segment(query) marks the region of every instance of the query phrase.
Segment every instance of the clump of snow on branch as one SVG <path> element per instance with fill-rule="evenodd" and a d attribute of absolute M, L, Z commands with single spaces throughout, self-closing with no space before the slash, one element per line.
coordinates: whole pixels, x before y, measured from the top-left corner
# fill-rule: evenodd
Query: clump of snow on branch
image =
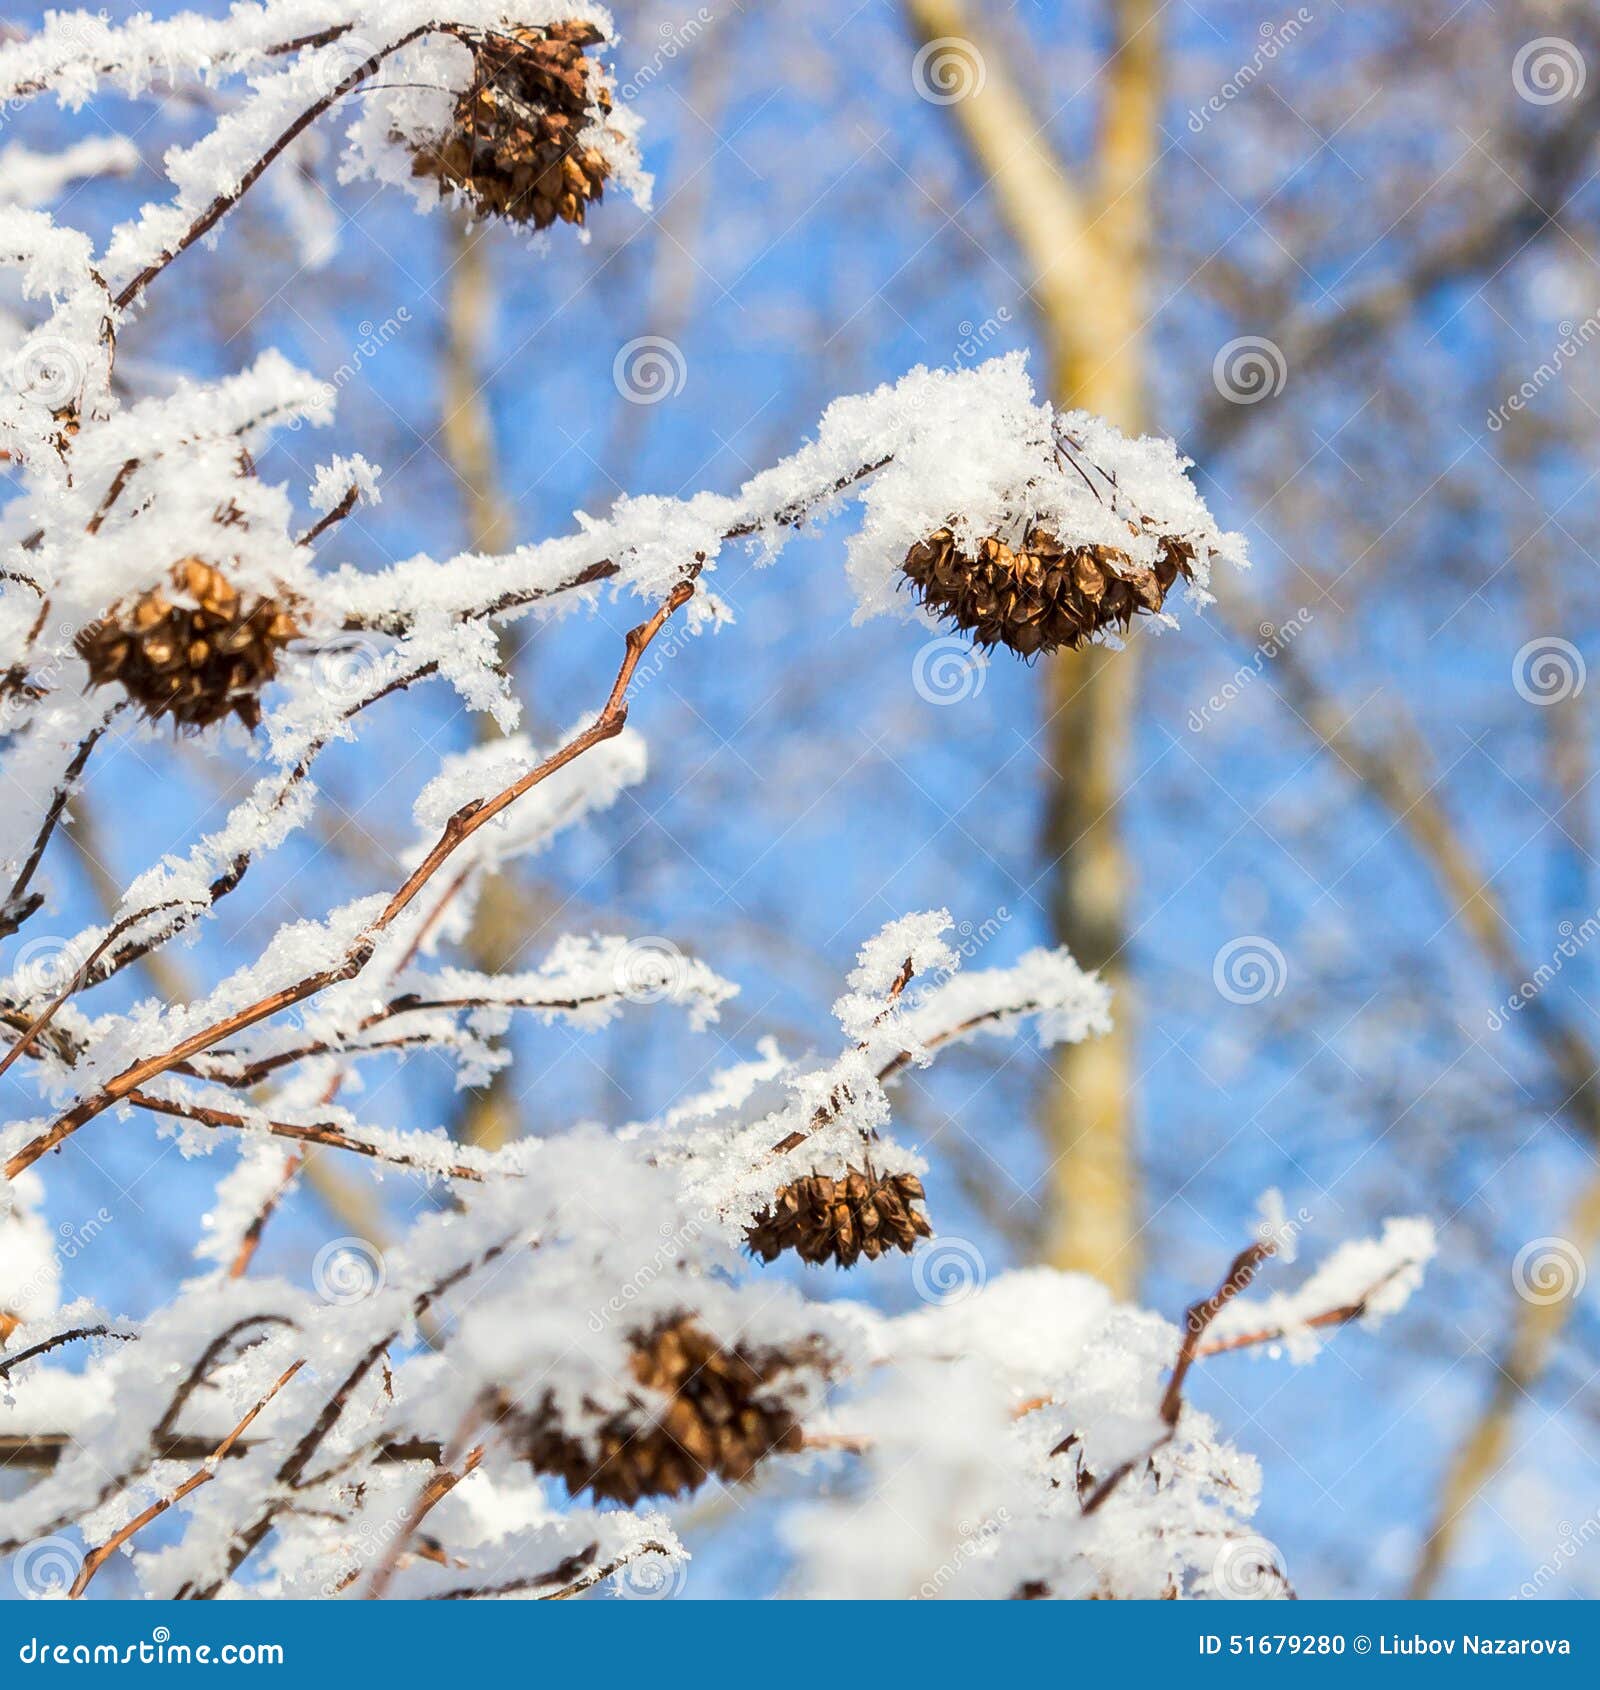
<path fill-rule="evenodd" d="M 1170 440 L 1154 437 L 1129 439 L 1103 420 L 1081 411 L 1059 412 L 1035 399 L 1023 354 L 1014 353 L 973 370 L 920 370 L 872 394 L 836 401 L 822 419 L 820 440 L 850 442 L 871 461 L 872 441 L 890 458 L 863 497 L 863 521 L 849 545 L 850 570 L 863 618 L 896 608 L 912 614 L 900 575 L 908 545 L 948 526 L 969 556 L 989 534 L 1015 539 L 1035 523 L 1051 531 L 1067 548 L 1101 546 L 1120 551 L 1141 567 L 1153 565 L 1163 536 L 1192 546 L 1195 560 L 1187 595 L 1197 604 L 1207 603 L 1211 566 L 1218 559 L 1242 566 L 1247 562 L 1242 536 L 1218 529 L 1188 475 L 1188 464 Z"/>
<path fill-rule="evenodd" d="M 1080 969 L 1065 950 L 1030 952 L 1014 966 L 960 975 L 961 955 L 948 936 L 954 926 L 949 912 L 941 909 L 893 920 L 862 946 L 846 992 L 833 1004 L 846 1047 L 830 1061 L 785 1060 L 775 1052 L 740 1070 L 735 1082 L 682 1106 L 660 1123 L 631 1130 L 649 1138 L 657 1154 L 681 1166 L 686 1200 L 716 1216 L 730 1239 L 736 1240 L 781 1187 L 810 1172 L 839 1177 L 868 1157 L 879 1172 L 921 1174 L 928 1164 L 890 1136 L 892 1084 L 908 1068 L 928 1066 L 942 1047 L 984 1036 L 1013 1036 L 1030 1022 L 1043 1043 L 1074 1042 L 1109 1029 L 1110 992 L 1100 981 Z"/>
<path fill-rule="evenodd" d="M 1332 1311 L 1348 1310 L 1363 1325 L 1375 1327 L 1405 1306 L 1422 1280 L 1424 1270 L 1437 1251 L 1433 1224 L 1425 1217 L 1396 1217 L 1386 1221 L 1380 1238 L 1351 1241 L 1340 1246 L 1294 1290 L 1277 1292 L 1265 1297 L 1244 1296 L 1233 1300 L 1214 1322 L 1208 1335 L 1216 1343 L 1264 1332 L 1281 1341 L 1291 1359 L 1302 1362 L 1315 1356 L 1326 1340 L 1327 1332 L 1314 1323 Z"/>
<path fill-rule="evenodd" d="M 53 1311 L 60 1299 L 61 1263 L 50 1227 L 37 1210 L 44 1191 L 37 1175 L 29 1174 L 0 1188 L 0 1312 L 14 1320 L 26 1322 Z"/>

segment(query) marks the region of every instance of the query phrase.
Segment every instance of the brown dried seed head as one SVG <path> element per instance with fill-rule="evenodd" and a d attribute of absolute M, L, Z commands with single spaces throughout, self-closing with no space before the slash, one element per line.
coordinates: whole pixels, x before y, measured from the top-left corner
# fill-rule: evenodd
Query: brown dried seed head
<path fill-rule="evenodd" d="M 588 204 L 600 201 L 610 169 L 600 151 L 577 144 L 593 110 L 610 111 L 610 98 L 595 64 L 583 51 L 604 41 L 598 30 L 586 23 L 561 23 L 546 27 L 485 33 L 466 39 L 474 59 L 474 82 L 456 103 L 453 129 L 440 139 L 413 149 L 413 175 L 437 178 L 441 194 L 460 192 L 478 214 L 500 216 L 541 230 L 557 220 L 583 225 Z"/>
<path fill-rule="evenodd" d="M 980 647 L 1003 645 L 1025 657 L 1078 646 L 1103 629 L 1125 630 L 1137 612 L 1158 612 L 1177 577 L 1192 578 L 1196 554 L 1189 542 L 1162 536 L 1154 567 L 1138 565 L 1124 551 L 1102 545 L 1067 548 L 1052 532 L 1034 524 L 1014 547 L 993 534 L 982 539 L 972 555 L 959 548 L 952 530 L 944 527 L 909 549 L 902 568 L 922 604 L 972 635 Z"/>
<path fill-rule="evenodd" d="M 265 595 L 246 600 L 217 567 L 193 555 L 174 564 L 166 583 L 112 608 L 102 620 L 84 631 L 77 643 L 94 687 L 117 682 L 146 716 L 171 718 L 181 728 L 201 730 L 233 714 L 253 730 L 260 721 L 259 693 L 274 676 L 281 651 L 300 631 L 289 602 Z"/>
<path fill-rule="evenodd" d="M 548 1400 L 530 1428 L 526 1453 L 536 1470 L 560 1476 L 574 1496 L 587 1489 L 598 1499 L 633 1505 L 646 1496 L 687 1494 L 714 1476 L 733 1483 L 747 1479 L 758 1463 L 773 1451 L 792 1452 L 800 1447 L 801 1433 L 783 1389 L 799 1369 L 818 1369 L 824 1361 L 815 1345 L 804 1350 L 724 1348 L 690 1315 L 682 1313 L 630 1336 L 630 1369 L 643 1394 L 633 1394 L 588 1437 L 568 1436 Z"/>
<path fill-rule="evenodd" d="M 772 1205 L 760 1212 L 747 1230 L 745 1242 L 754 1255 L 769 1263 L 789 1249 L 810 1265 L 834 1261 L 839 1267 L 851 1267 L 864 1255 L 873 1262 L 891 1249 L 909 1253 L 920 1239 L 932 1236 L 932 1227 L 920 1206 L 925 1197 L 921 1181 L 914 1174 L 879 1175 L 869 1162 L 862 1168 L 851 1167 L 842 1181 L 814 1173 L 780 1188 Z"/>

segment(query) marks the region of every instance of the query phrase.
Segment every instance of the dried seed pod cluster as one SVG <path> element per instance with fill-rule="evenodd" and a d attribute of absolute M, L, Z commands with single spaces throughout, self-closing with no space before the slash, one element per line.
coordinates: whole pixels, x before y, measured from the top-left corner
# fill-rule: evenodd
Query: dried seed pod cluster
<path fill-rule="evenodd" d="M 561 1477 L 574 1496 L 587 1489 L 598 1499 L 633 1505 L 646 1496 L 688 1494 L 714 1476 L 733 1483 L 747 1479 L 760 1461 L 774 1451 L 793 1452 L 800 1447 L 801 1431 L 790 1404 L 796 1372 L 821 1365 L 818 1351 L 723 1346 L 690 1315 L 680 1313 L 630 1337 L 629 1367 L 634 1379 L 649 1395 L 633 1394 L 588 1437 L 569 1436 L 547 1403 L 528 1438 L 527 1453 L 534 1469 Z"/>
<path fill-rule="evenodd" d="M 274 677 L 280 652 L 300 632 L 291 603 L 279 597 L 242 594 L 218 567 L 194 555 L 174 564 L 166 583 L 117 605 L 76 641 L 93 686 L 118 684 L 149 718 L 169 717 L 181 728 L 202 730 L 232 714 L 253 730 L 260 721 L 260 691 Z"/>
<path fill-rule="evenodd" d="M 1127 553 L 1105 545 L 1066 546 L 1042 525 L 1030 525 L 1015 543 L 990 534 L 979 543 L 975 555 L 965 551 L 947 526 L 909 549 L 902 569 L 926 608 L 972 634 L 979 647 L 1003 645 L 1025 658 L 1078 646 L 1104 629 L 1125 630 L 1136 614 L 1158 612 L 1179 575 L 1191 580 L 1195 553 L 1189 542 L 1161 537 L 1153 564 L 1136 564 Z"/>
<path fill-rule="evenodd" d="M 932 1236 L 932 1225 L 919 1205 L 924 1199 L 923 1183 L 913 1174 L 881 1175 L 868 1160 L 862 1168 L 850 1167 L 841 1179 L 814 1173 L 779 1189 L 771 1206 L 761 1211 L 745 1235 L 751 1252 L 769 1264 L 786 1250 L 793 1250 L 805 1263 L 820 1264 L 831 1261 L 846 1269 L 865 1256 L 871 1262 L 892 1249 L 910 1253 L 920 1239 Z"/>
<path fill-rule="evenodd" d="M 474 58 L 473 82 L 455 103 L 453 128 L 433 142 L 413 149 L 413 174 L 438 179 L 441 194 L 459 191 L 479 214 L 503 217 L 542 230 L 557 220 L 583 225 L 588 203 L 600 201 L 610 166 L 601 152 L 580 139 L 596 113 L 611 110 L 610 96 L 597 63 L 585 57 L 585 49 L 604 42 L 600 31 L 585 21 L 462 35 Z"/>

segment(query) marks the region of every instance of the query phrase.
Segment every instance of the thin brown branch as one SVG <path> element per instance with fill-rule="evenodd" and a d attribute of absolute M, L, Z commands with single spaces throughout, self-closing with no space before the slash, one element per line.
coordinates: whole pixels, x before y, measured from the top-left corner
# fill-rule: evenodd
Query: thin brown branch
<path fill-rule="evenodd" d="M 293 1362 L 211 1453 L 205 1465 L 169 1495 L 153 1503 L 88 1554 L 69 1592 L 71 1599 L 81 1598 L 100 1567 L 144 1527 L 215 1476 L 215 1463 L 226 1457 L 243 1434 L 304 1365 L 303 1359 Z"/>
<path fill-rule="evenodd" d="M 487 800 L 474 800 L 450 817 L 437 842 L 339 962 L 318 971 L 194 1033 L 165 1052 L 140 1060 L 106 1083 L 97 1094 L 78 1102 L 6 1163 L 5 1176 L 13 1179 L 88 1123 L 163 1072 L 245 1029 L 317 995 L 329 986 L 357 977 L 370 962 L 378 941 L 463 843 L 541 782 L 594 747 L 621 734 L 627 720 L 626 694 L 641 657 L 669 618 L 693 595 L 697 563 L 646 622 L 627 632 L 625 653 L 608 697 L 594 723 L 537 766 Z"/>
<path fill-rule="evenodd" d="M 71 1343 L 97 1338 L 115 1338 L 126 1342 L 133 1336 L 102 1324 L 76 1328 L 55 1334 L 30 1346 L 22 1351 L 0 1358 L 0 1380 L 6 1379 L 15 1368 L 30 1360 Z"/>
<path fill-rule="evenodd" d="M 4 1074 L 12 1064 L 30 1049 L 39 1035 L 47 1029 L 59 1011 L 90 972 L 98 960 L 112 947 L 123 932 L 139 917 L 127 919 L 114 925 L 102 938 L 75 972 L 66 986 L 28 1026 L 21 1037 L 0 1059 L 0 1075 Z"/>
<path fill-rule="evenodd" d="M 1362 1319 L 1368 1311 L 1372 1299 L 1406 1268 L 1404 1263 L 1390 1270 L 1352 1302 L 1320 1312 L 1297 1323 L 1295 1330 L 1337 1328 Z M 1202 1344 L 1197 1351 L 1197 1358 L 1202 1359 L 1243 1349 L 1281 1341 L 1291 1334 L 1284 1328 L 1277 1325 Z"/>
<path fill-rule="evenodd" d="M 205 236 L 238 203 L 282 153 L 325 112 L 374 73 L 388 57 L 437 27 L 423 24 L 391 44 L 377 50 L 341 80 L 339 84 L 301 113 L 240 177 L 236 188 L 217 196 L 173 246 L 165 250 L 133 278 L 112 301 L 117 311 L 124 312 L 139 298 L 149 284 L 175 260 Z"/>
<path fill-rule="evenodd" d="M 481 1171 L 458 1164 L 437 1169 L 418 1159 L 351 1136 L 330 1123 L 300 1124 L 268 1119 L 258 1119 L 196 1103 L 164 1098 L 136 1089 L 126 1093 L 123 1100 L 150 1112 L 183 1119 L 211 1128 L 267 1133 L 279 1138 L 341 1150 L 390 1165 L 474 1182 L 484 1179 Z"/>
<path fill-rule="evenodd" d="M 0 938 L 14 933 L 38 906 L 40 899 L 27 900 L 27 891 L 51 838 L 80 779 L 92 753 L 121 707 L 120 703 L 111 709 L 103 720 L 83 738 L 66 768 L 27 856 L 0 910 Z"/>
<path fill-rule="evenodd" d="M 352 483 L 337 504 L 296 540 L 296 546 L 308 548 L 314 545 L 318 539 L 347 517 L 354 510 L 360 499 L 360 488 Z"/>
<path fill-rule="evenodd" d="M 1122 1463 L 1095 1486 L 1083 1503 L 1084 1515 L 1097 1512 L 1130 1474 L 1147 1464 L 1175 1435 L 1181 1414 L 1183 1385 L 1199 1353 L 1204 1334 L 1221 1311 L 1252 1282 L 1262 1263 L 1275 1253 L 1276 1245 L 1260 1240 L 1236 1255 L 1227 1275 L 1215 1292 L 1191 1305 L 1186 1314 L 1184 1333 L 1175 1365 L 1158 1412 L 1166 1430 L 1146 1450 Z"/>
<path fill-rule="evenodd" d="M 282 1199 L 293 1185 L 303 1161 L 302 1154 L 291 1153 L 285 1158 L 282 1176 L 246 1229 L 227 1272 L 230 1279 L 240 1279 L 246 1274 L 258 1250 L 267 1225 Z"/>
<path fill-rule="evenodd" d="M 459 1469 L 442 1466 L 426 1480 L 413 1503 L 399 1532 L 373 1574 L 365 1598 L 374 1601 L 383 1597 L 411 1542 L 432 1510 L 478 1467 L 485 1452 L 485 1445 L 479 1444 L 466 1454 Z"/>

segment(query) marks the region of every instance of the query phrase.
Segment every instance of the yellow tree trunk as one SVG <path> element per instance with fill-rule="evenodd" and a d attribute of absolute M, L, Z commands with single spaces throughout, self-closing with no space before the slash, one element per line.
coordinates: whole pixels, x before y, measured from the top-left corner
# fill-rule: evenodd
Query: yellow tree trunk
<path fill-rule="evenodd" d="M 1142 288 L 1149 243 L 1148 181 L 1156 159 L 1160 58 L 1156 0 L 1115 0 L 1115 49 L 1101 82 L 1102 118 L 1091 188 L 1083 189 L 1058 155 L 993 39 L 963 0 L 906 0 L 912 25 L 925 42 L 957 43 L 982 69 L 967 80 L 972 92 L 948 105 L 1027 265 L 1030 290 L 1050 352 L 1053 390 L 1059 402 L 1092 410 L 1131 432 L 1143 427 Z M 1051 872 L 1050 914 L 1058 936 L 1083 965 L 1099 969 L 1116 992 L 1112 1034 L 1056 1052 L 1042 1101 L 1040 1118 L 1049 1164 L 1047 1258 L 1056 1266 L 1093 1273 L 1123 1296 L 1133 1291 L 1139 1271 L 1139 1207 L 1134 1145 L 1131 982 L 1126 962 L 1129 875 L 1119 813 L 1137 681 L 1136 643 L 1124 651 L 1063 654 L 1045 666 L 1045 735 L 1052 775 L 1041 844 Z"/>
<path fill-rule="evenodd" d="M 499 490 L 492 424 L 483 389 L 480 348 L 489 328 L 493 299 L 482 234 L 458 218 L 453 222 L 452 259 L 445 313 L 440 436 L 444 454 L 460 483 L 469 549 L 496 555 L 511 549 L 513 525 Z M 496 974 L 510 967 L 520 947 L 524 911 L 514 886 L 503 876 L 493 876 L 482 887 L 464 947 L 473 967 Z M 488 1084 L 465 1093 L 455 1132 L 461 1140 L 493 1151 L 519 1134 L 516 1100 L 510 1093 L 507 1068 L 499 1069 Z M 490 716 L 475 717 L 479 738 L 492 739 L 499 733 Z"/>

